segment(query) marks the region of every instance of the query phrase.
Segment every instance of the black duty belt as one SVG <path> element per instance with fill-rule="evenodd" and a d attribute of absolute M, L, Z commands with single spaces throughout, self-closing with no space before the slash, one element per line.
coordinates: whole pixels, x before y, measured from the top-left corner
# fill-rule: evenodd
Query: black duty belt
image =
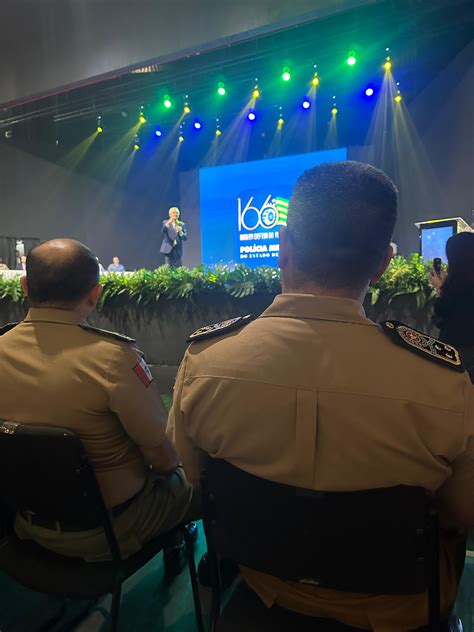
<path fill-rule="evenodd" d="M 92 530 L 103 526 L 103 523 L 98 523 L 96 518 L 86 517 L 78 523 L 72 523 L 46 518 L 34 513 L 29 512 L 25 510 L 18 510 L 19 515 L 29 523 L 35 526 L 53 530 L 60 530 L 64 532 L 76 532 Z M 140 492 L 119 505 L 113 507 L 110 511 L 113 518 L 117 518 L 131 506 L 141 492 Z"/>

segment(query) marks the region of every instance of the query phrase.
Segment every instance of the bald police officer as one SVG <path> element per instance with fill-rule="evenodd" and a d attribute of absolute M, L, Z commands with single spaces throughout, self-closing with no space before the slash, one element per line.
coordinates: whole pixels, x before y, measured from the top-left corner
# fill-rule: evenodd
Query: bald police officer
<path fill-rule="evenodd" d="M 254 475 L 286 484 L 327 491 L 348 491 L 399 485 L 422 486 L 436 493 L 445 526 L 466 528 L 474 525 L 474 412 L 473 387 L 463 371 L 456 350 L 392 321 L 384 329 L 367 318 L 361 305 L 370 283 L 379 280 L 392 256 L 390 241 L 397 217 L 397 190 L 386 174 L 368 165 L 352 162 L 324 164 L 305 172 L 298 181 L 289 204 L 288 227 L 280 229 L 280 263 L 283 292 L 257 320 L 239 319 L 197 331 L 180 367 L 167 431 L 177 450 L 189 479 L 197 482 L 208 456 L 221 458 Z M 245 568 L 244 578 L 269 608 L 273 604 L 311 616 L 334 619 L 353 627 L 381 632 L 398 632 L 417 629 L 427 624 L 425 595 L 396 596 L 348 593 L 289 582 Z M 447 617 L 456 597 L 459 574 L 454 543 L 443 541 L 441 565 L 443 614 Z"/>
<path fill-rule="evenodd" d="M 112 510 L 117 537 L 124 557 L 134 553 L 149 539 L 185 520 L 194 512 L 193 488 L 179 467 L 176 454 L 165 434 L 166 411 L 143 355 L 128 337 L 95 329 L 87 325 L 86 318 L 95 307 L 101 293 L 98 261 L 88 248 L 75 240 L 55 239 L 33 248 L 27 257 L 27 276 L 20 279 L 31 306 L 24 321 L 16 326 L 4 326 L 0 340 L 0 362 L 2 367 L 0 419 L 23 423 L 66 427 L 76 433 L 82 441 L 92 463 L 107 506 Z M 46 525 L 40 516 L 17 515 L 15 529 L 20 538 L 33 540 L 53 551 L 90 560 L 101 560 L 109 555 L 105 534 L 99 528 L 83 531 Z"/>

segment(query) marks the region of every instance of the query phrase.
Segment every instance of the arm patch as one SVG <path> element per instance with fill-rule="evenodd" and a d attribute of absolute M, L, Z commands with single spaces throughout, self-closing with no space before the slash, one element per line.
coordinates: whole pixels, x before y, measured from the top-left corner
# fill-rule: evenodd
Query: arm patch
<path fill-rule="evenodd" d="M 85 324 L 81 324 L 78 326 L 87 331 L 98 334 L 103 336 L 108 337 L 124 342 L 131 344 L 136 342 L 136 340 L 123 334 L 112 332 L 98 328 L 93 327 Z"/>
<path fill-rule="evenodd" d="M 202 327 L 197 330 L 188 337 L 186 341 L 189 343 L 197 340 L 201 340 L 225 334 L 233 330 L 239 329 L 253 320 L 256 316 L 249 314 L 244 316 L 238 317 L 224 321 Z"/>
<path fill-rule="evenodd" d="M 455 348 L 427 334 L 411 328 L 398 321 L 384 321 L 380 324 L 383 331 L 397 344 L 439 364 L 462 373 L 465 370 L 462 363 L 459 351 Z"/>

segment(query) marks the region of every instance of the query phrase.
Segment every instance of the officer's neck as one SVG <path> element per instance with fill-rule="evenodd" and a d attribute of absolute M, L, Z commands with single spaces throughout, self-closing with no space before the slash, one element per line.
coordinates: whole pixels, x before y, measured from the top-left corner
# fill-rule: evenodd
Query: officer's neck
<path fill-rule="evenodd" d="M 318 296 L 351 299 L 363 303 L 365 297 L 368 289 L 369 283 L 362 287 L 343 287 L 333 288 L 320 285 L 310 280 L 306 280 L 301 278 L 296 278 L 286 270 L 281 273 L 282 293 L 307 294 Z"/>
<path fill-rule="evenodd" d="M 70 312 L 77 317 L 78 322 L 85 321 L 95 307 L 96 306 L 85 300 L 78 303 L 80 304 L 72 305 L 67 303 L 51 302 L 31 303 L 30 307 L 37 309 L 41 309 L 58 310 Z"/>

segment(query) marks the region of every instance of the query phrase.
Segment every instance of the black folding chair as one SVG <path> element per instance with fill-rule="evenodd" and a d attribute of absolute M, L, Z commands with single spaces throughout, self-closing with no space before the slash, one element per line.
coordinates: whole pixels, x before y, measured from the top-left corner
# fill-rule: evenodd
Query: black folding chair
<path fill-rule="evenodd" d="M 111 561 L 101 562 L 86 562 L 81 559 L 62 556 L 49 551 L 31 541 L 20 540 L 12 532 L 0 542 L 0 570 L 27 587 L 40 592 L 67 598 L 90 599 L 112 593 L 110 629 L 115 632 L 118 628 L 122 584 L 169 543 L 170 536 L 179 532 L 183 535 L 186 547 L 198 632 L 204 631 L 193 550 L 193 542 L 184 524 L 148 542 L 138 553 L 122 560 L 113 525 L 113 517 L 106 508 L 92 468 L 79 438 L 68 429 L 3 422 L 0 426 L 0 500 L 21 513 L 35 515 L 52 524 L 74 525 L 74 531 L 102 526 L 110 549 Z"/>
<path fill-rule="evenodd" d="M 222 594 L 219 573 L 219 559 L 229 559 L 241 565 L 287 580 L 349 592 L 406 595 L 428 592 L 429 632 L 440 632 L 439 528 L 437 515 L 433 508 L 431 495 L 422 488 L 401 486 L 352 492 L 321 492 L 280 484 L 251 475 L 222 460 L 210 458 L 202 480 L 204 515 L 212 589 L 212 600 L 210 630 L 216 632 L 221 611 Z"/>

